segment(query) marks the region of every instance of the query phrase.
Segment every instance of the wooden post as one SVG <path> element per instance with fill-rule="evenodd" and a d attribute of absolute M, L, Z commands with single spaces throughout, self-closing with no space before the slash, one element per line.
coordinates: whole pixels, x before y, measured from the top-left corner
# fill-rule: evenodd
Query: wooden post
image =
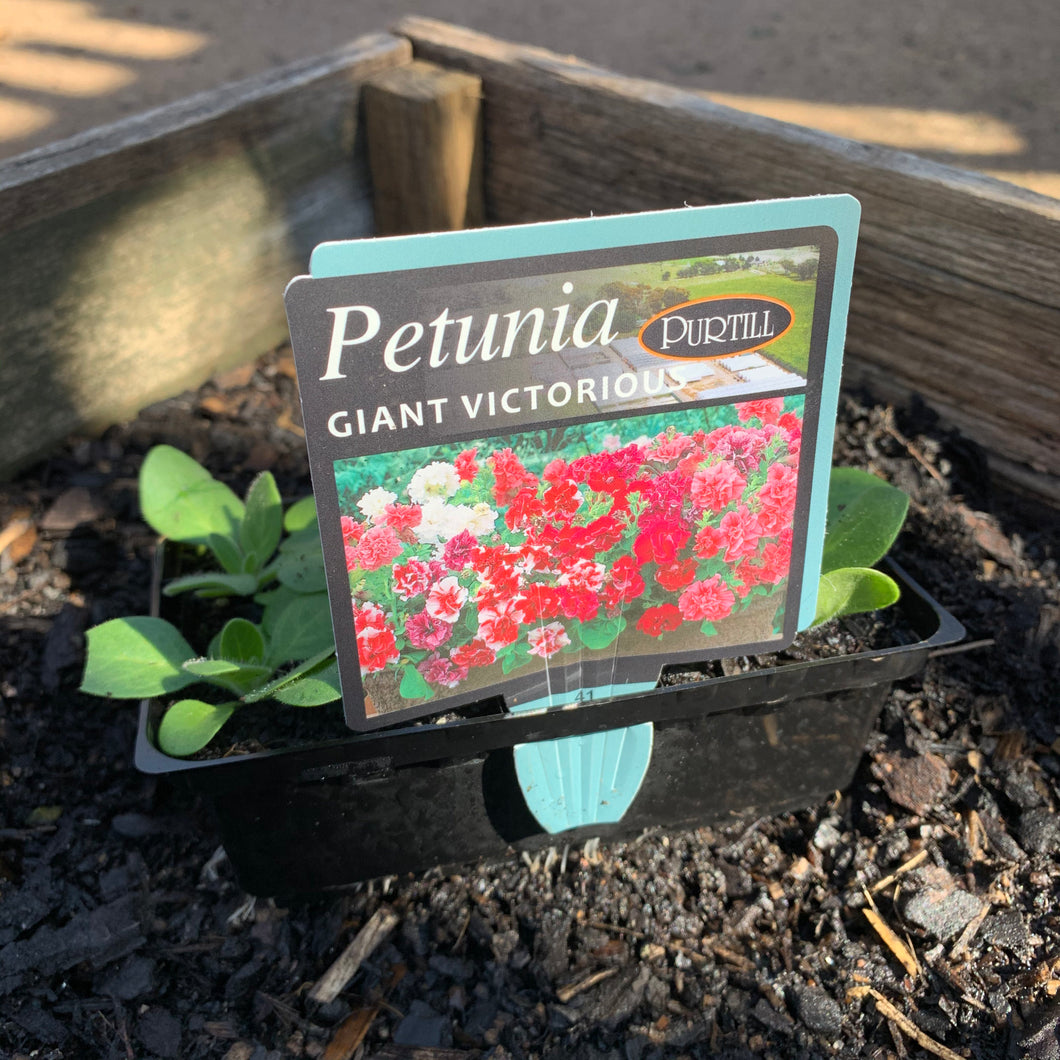
<path fill-rule="evenodd" d="M 363 94 L 368 157 L 374 190 L 374 209 L 377 231 L 380 236 L 460 229 L 484 224 L 482 153 L 481 79 L 427 62 L 415 61 L 382 73 L 365 84 Z"/>

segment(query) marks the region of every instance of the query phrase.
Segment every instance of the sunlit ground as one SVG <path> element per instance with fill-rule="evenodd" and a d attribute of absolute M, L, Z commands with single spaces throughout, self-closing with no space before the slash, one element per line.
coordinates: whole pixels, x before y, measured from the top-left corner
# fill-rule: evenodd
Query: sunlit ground
<path fill-rule="evenodd" d="M 0 143 L 21 140 L 46 131 L 54 123 L 67 100 L 108 95 L 133 83 L 137 77 L 136 65 L 145 62 L 173 62 L 188 58 L 209 43 L 205 35 L 189 30 L 146 25 L 137 22 L 102 17 L 93 4 L 74 0 L 0 0 Z"/>
<path fill-rule="evenodd" d="M 80 0 L 0 0 L 0 158 L 43 144 L 59 135 L 68 135 L 79 104 L 95 101 L 97 114 L 108 97 L 116 102 L 112 112 L 95 121 L 115 120 L 138 105 L 130 91 L 142 77 L 163 72 L 174 75 L 210 45 L 238 50 L 238 42 L 214 40 L 202 31 L 142 23 L 138 17 L 151 18 L 151 3 L 129 4 L 126 18 L 104 16 L 99 4 Z M 709 97 L 728 106 L 859 140 L 941 158 L 1060 199 L 1060 172 L 1029 170 L 1025 158 L 1028 147 L 1019 131 L 994 115 L 873 105 L 812 102 L 779 97 L 709 92 Z"/>

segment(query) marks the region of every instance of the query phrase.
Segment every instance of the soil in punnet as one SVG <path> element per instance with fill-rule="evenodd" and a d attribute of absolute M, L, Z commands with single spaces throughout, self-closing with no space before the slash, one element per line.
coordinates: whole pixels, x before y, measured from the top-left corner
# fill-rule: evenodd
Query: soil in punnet
<path fill-rule="evenodd" d="M 136 475 L 145 450 L 163 441 L 183 448 L 242 491 L 260 468 L 274 470 L 286 499 L 305 495 L 308 481 L 290 358 L 283 351 L 147 411 L 99 439 L 78 439 L 6 487 L 0 497 L 0 806 L 0 1054 L 45 1057 L 423 1057 L 905 1056 L 1060 1056 L 1060 747 L 1056 706 L 1060 677 L 1057 513 L 992 490 L 980 451 L 917 409 L 894 410 L 844 398 L 836 461 L 871 468 L 912 494 L 911 516 L 893 554 L 911 574 L 964 622 L 978 650 L 936 657 L 925 674 L 894 689 L 851 787 L 824 805 L 722 829 L 654 830 L 630 842 L 566 847 L 444 875 L 432 871 L 304 900 L 250 900 L 233 879 L 206 809 L 186 792 L 136 772 L 130 759 L 137 711 L 77 694 L 85 628 L 96 621 L 145 610 L 154 542 L 136 510 Z M 313 1000 L 311 987 L 383 906 L 397 921 L 332 1001 Z"/>

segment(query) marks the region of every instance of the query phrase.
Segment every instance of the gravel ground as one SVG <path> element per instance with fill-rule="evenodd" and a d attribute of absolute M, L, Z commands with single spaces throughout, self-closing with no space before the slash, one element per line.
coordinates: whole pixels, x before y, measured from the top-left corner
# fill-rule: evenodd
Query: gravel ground
<path fill-rule="evenodd" d="M 1060 789 L 1057 513 L 992 492 L 973 446 L 936 428 L 924 410 L 891 410 L 844 399 L 838 461 L 870 467 L 912 493 L 912 515 L 896 549 L 897 558 L 967 625 L 970 639 L 994 644 L 932 660 L 926 673 L 893 689 L 852 786 L 823 805 L 718 830 L 652 831 L 624 843 L 597 843 L 470 868 L 376 881 L 345 893 L 301 901 L 253 900 L 239 889 L 206 806 L 182 790 L 137 773 L 130 762 L 136 711 L 77 694 L 85 627 L 145 607 L 152 541 L 136 512 L 135 477 L 143 453 L 158 441 L 181 445 L 242 489 L 256 470 L 271 467 L 289 497 L 306 492 L 305 461 L 289 354 L 282 352 L 149 410 L 98 440 L 76 439 L 0 494 L 0 787 L 0 1054 L 15 1057 L 223 1057 L 240 1060 L 292 1057 L 616 1057 L 1060 1057 Z M 355 939 L 369 953 L 331 989 L 325 974 Z"/>

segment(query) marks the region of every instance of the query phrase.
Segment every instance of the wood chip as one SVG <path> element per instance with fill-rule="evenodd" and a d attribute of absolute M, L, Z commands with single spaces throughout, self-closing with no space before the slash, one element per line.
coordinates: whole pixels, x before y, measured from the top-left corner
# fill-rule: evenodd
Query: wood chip
<path fill-rule="evenodd" d="M 376 1004 L 353 1012 L 339 1025 L 327 1046 L 323 1055 L 323 1060 L 350 1060 L 361 1044 L 380 1010 L 380 1006 Z"/>
<path fill-rule="evenodd" d="M 37 533 L 32 521 L 28 514 L 18 515 L 0 530 L 0 554 L 7 553 L 7 557 L 10 563 L 17 563 L 28 555 L 36 541 Z"/>
<path fill-rule="evenodd" d="M 850 997 L 859 998 L 869 995 L 873 997 L 878 1011 L 898 1029 L 922 1048 L 944 1060 L 965 1060 L 962 1056 L 944 1045 L 936 1041 L 923 1031 L 910 1019 L 874 988 L 867 986 L 854 987 L 849 993 Z"/>
<path fill-rule="evenodd" d="M 905 969 L 909 975 L 915 978 L 920 975 L 920 968 L 915 955 L 886 923 L 873 907 L 863 909 L 864 915 L 884 943 Z"/>
<path fill-rule="evenodd" d="M 399 922 L 399 918 L 389 907 L 383 906 L 377 910 L 362 929 L 314 986 L 308 996 L 312 1001 L 324 1004 L 332 1002 L 357 972 L 363 963 Z"/>
<path fill-rule="evenodd" d="M 618 968 L 612 967 L 591 974 L 583 979 L 557 990 L 557 998 L 562 1004 L 566 1004 L 574 997 L 616 974 Z"/>
<path fill-rule="evenodd" d="M 883 878 L 873 885 L 872 889 L 872 893 L 877 893 L 892 885 L 897 879 L 901 875 L 916 867 L 927 858 L 928 852 L 926 848 L 920 851 L 904 863 L 893 873 Z"/>

